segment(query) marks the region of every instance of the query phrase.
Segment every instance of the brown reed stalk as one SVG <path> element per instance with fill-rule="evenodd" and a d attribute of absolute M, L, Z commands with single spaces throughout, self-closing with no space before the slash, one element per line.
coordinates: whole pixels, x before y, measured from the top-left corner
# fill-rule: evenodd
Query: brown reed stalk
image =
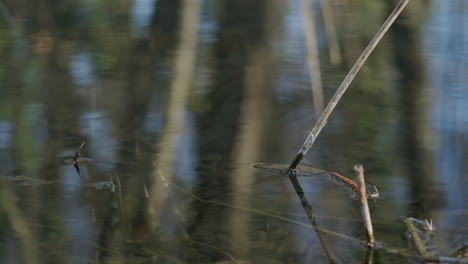
<path fill-rule="evenodd" d="M 376 244 L 374 236 L 372 223 L 369 209 L 368 205 L 366 187 L 364 176 L 364 170 L 362 165 L 358 164 L 354 166 L 354 167 L 358 180 L 359 190 L 359 194 L 361 206 L 361 211 L 367 233 L 368 241 L 368 246 L 373 248 Z"/>
<path fill-rule="evenodd" d="M 356 193 L 358 194 L 359 193 L 358 184 L 352 180 L 336 172 L 332 171 L 329 172 L 334 179 L 343 183 L 350 188 Z"/>
<path fill-rule="evenodd" d="M 356 75 L 369 56 L 393 23 L 408 3 L 410 0 L 401 0 L 379 30 L 350 70 L 345 78 L 324 110 L 312 129 L 309 133 L 299 151 L 292 162 L 289 167 L 289 171 L 294 170 L 312 146 L 316 138 L 326 124 L 327 120 L 334 109 Z"/>

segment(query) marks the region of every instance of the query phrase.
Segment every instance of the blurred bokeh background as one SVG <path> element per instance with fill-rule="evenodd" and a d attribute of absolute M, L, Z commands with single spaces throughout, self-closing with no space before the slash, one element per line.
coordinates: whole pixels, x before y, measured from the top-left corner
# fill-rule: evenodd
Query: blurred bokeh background
<path fill-rule="evenodd" d="M 327 259 L 288 178 L 254 169 L 252 165 L 257 162 L 289 163 L 297 152 L 308 131 L 352 65 L 398 2 L 391 0 L 312 0 L 112 0 L 0 0 L 0 263 L 325 263 Z M 389 247 L 406 248 L 405 226 L 398 219 L 403 216 L 432 219 L 438 228 L 435 240 L 442 252 L 450 252 L 468 237 L 468 176 L 468 0 L 412 0 L 360 71 L 302 164 L 337 171 L 349 177 L 353 176 L 353 164 L 364 164 L 367 179 L 378 186 L 384 197 L 371 205 L 377 239 Z M 344 189 L 319 177 L 304 177 L 299 180 L 322 228 L 365 240 L 358 204 Z M 327 235 L 328 242 L 338 258 L 345 263 L 361 263 L 366 256 L 363 248 L 337 236 Z M 82 156 L 92 161 L 80 164 L 80 175 L 65 160 L 71 157 L 83 140 Z M 308 32 L 313 48 L 305 43 L 304 20 L 311 17 Z M 378 263 L 391 262 L 382 256 Z"/>

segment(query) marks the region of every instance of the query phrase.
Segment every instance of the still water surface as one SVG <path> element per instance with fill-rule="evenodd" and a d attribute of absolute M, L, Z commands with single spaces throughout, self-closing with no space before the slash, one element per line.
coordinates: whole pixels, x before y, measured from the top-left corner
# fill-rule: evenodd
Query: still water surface
<path fill-rule="evenodd" d="M 287 163 L 291 161 L 319 113 L 319 95 L 312 95 L 309 73 L 300 4 L 294 0 L 207 1 L 187 0 L 76 1 L 58 2 L 5 0 L 0 2 L 0 213 L 0 263 L 327 263 L 327 257 L 289 178 L 252 167 L 257 162 Z M 368 181 L 378 186 L 384 198 L 370 204 L 377 241 L 390 248 L 409 248 L 404 236 L 405 226 L 399 220 L 402 216 L 433 220 L 437 227 L 434 242 L 444 254 L 449 254 L 468 239 L 468 179 L 466 175 L 468 154 L 468 34 L 468 3 L 463 0 L 413 0 L 366 63 L 336 109 L 302 164 L 335 171 L 352 178 L 354 164 L 363 163 Z M 330 98 L 351 66 L 395 5 L 397 1 L 328 1 L 325 8 L 314 0 L 310 5 L 316 33 L 317 56 L 325 102 Z M 297 178 L 321 228 L 365 241 L 359 205 L 346 190 L 321 176 Z M 334 254 L 342 263 L 363 263 L 367 251 L 352 240 L 326 233 L 326 239 Z M 91 161 L 79 164 L 80 174 L 66 160 L 71 158 L 84 140 L 81 155 Z M 406 262 L 379 255 L 375 263 Z"/>

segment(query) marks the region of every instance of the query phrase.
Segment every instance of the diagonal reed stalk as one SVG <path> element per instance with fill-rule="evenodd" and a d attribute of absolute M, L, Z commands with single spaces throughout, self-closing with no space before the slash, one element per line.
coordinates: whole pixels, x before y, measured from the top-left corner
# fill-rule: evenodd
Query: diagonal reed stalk
<path fill-rule="evenodd" d="M 410 0 L 401 0 L 373 38 L 351 69 L 335 93 L 310 132 L 309 132 L 307 137 L 296 156 L 289 167 L 289 172 L 295 169 L 312 146 L 316 138 L 326 124 L 327 120 L 334 109 L 356 75 L 369 56 L 393 23 L 408 3 Z"/>

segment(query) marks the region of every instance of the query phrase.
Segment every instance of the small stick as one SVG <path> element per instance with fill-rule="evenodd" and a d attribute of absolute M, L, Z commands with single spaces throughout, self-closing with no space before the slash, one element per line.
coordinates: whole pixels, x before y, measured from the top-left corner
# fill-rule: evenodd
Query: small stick
<path fill-rule="evenodd" d="M 369 56 L 385 34 L 398 16 L 409 2 L 409 0 L 401 0 L 371 41 L 353 66 L 337 90 L 326 107 L 310 132 L 309 132 L 307 137 L 293 161 L 289 167 L 289 171 L 294 170 L 298 165 L 307 152 L 312 146 L 316 138 L 322 129 L 327 124 L 327 120 L 334 109 L 356 75 Z"/>
<path fill-rule="evenodd" d="M 370 247 L 374 247 L 376 243 L 375 242 L 372 223 L 369 209 L 368 204 L 366 192 L 366 188 L 364 176 L 364 170 L 362 165 L 358 164 L 354 166 L 354 169 L 358 179 L 359 191 L 360 195 L 361 211 L 367 233 L 368 241 L 368 246 Z"/>

